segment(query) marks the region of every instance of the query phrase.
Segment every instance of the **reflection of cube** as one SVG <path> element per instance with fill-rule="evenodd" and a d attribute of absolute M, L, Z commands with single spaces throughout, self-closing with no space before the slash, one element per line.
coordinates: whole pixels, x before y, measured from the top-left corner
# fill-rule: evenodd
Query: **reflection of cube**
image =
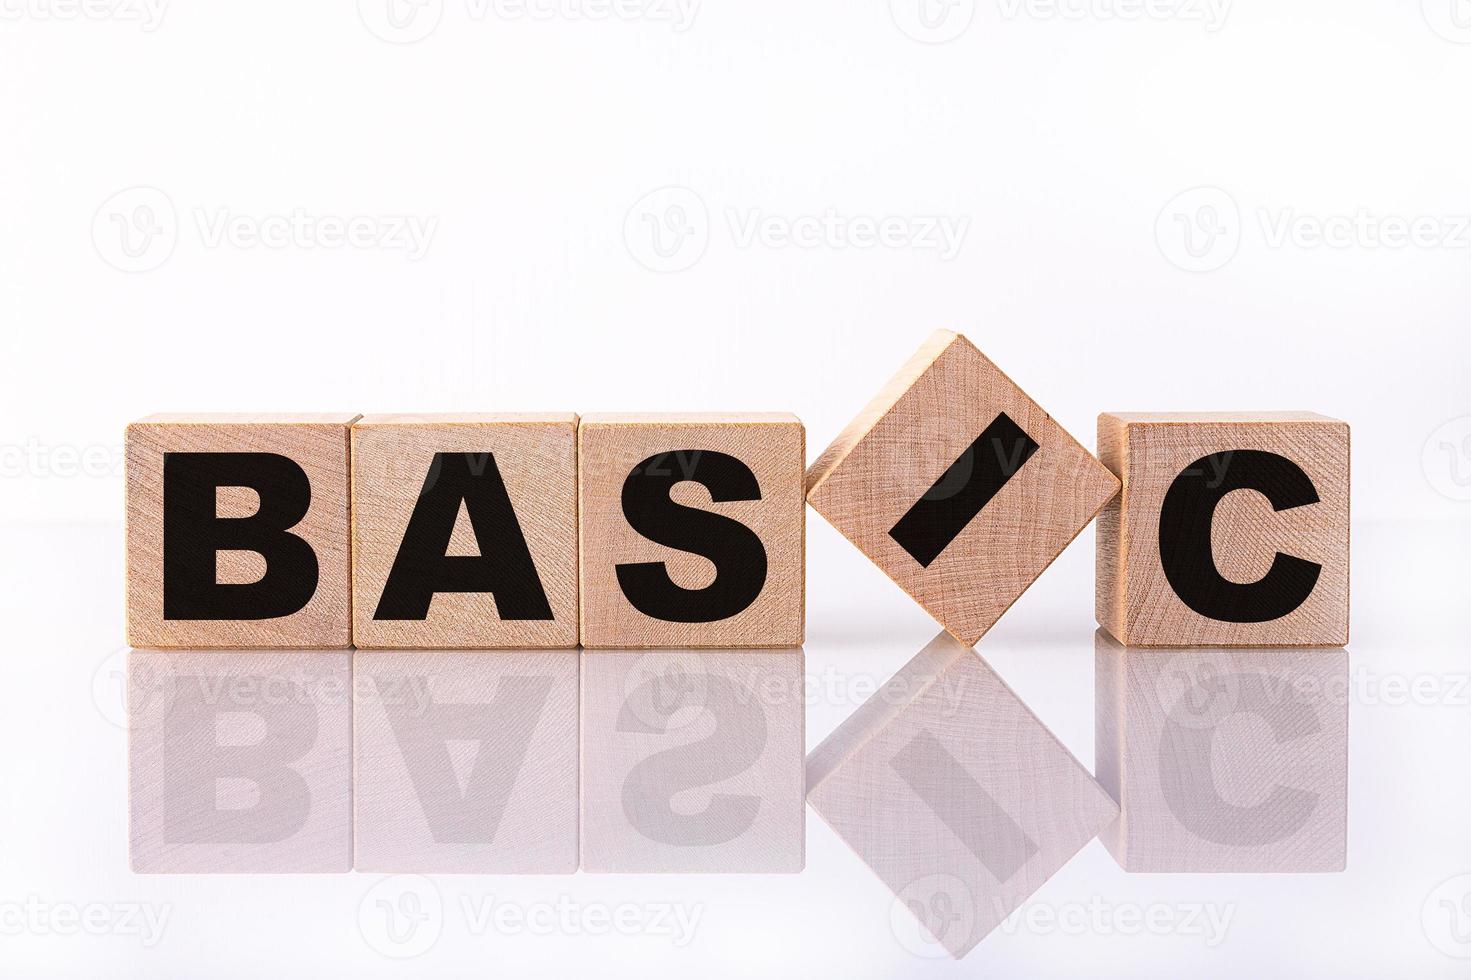
<path fill-rule="evenodd" d="M 246 873 L 345 872 L 351 869 L 350 810 L 350 712 L 351 652 L 163 652 L 134 650 L 129 653 L 128 678 L 131 865 L 137 873 Z"/>
<path fill-rule="evenodd" d="M 1080 764 L 974 651 L 941 633 L 808 756 L 808 798 L 813 807 L 917 916 L 938 943 L 958 959 L 978 943 L 1118 814 L 1116 806 Z"/>
<path fill-rule="evenodd" d="M 1129 872 L 1327 872 L 1344 870 L 1346 859 L 1348 654 L 1340 649 L 1127 649 L 1100 630 L 1096 636 L 1096 764 L 1098 779 L 1120 804 L 1120 817 L 1100 835 L 1119 864 Z"/>
<path fill-rule="evenodd" d="M 362 871 L 436 873 L 573 873 L 578 865 L 578 653 L 574 651 L 360 651 L 355 655 L 354 762 L 355 868 Z"/>
<path fill-rule="evenodd" d="M 127 426 L 127 629 L 130 646 L 200 648 L 346 648 L 351 645 L 348 503 L 348 432 L 353 414 L 291 415 L 153 415 Z"/>
<path fill-rule="evenodd" d="M 806 474 L 808 502 L 957 638 L 972 646 L 1093 518 L 1118 489 L 1118 480 L 963 336 L 938 331 L 811 466 Z"/>
<path fill-rule="evenodd" d="M 589 872 L 798 872 L 804 867 L 804 671 L 802 650 L 591 652 L 583 653 L 582 714 L 582 867 Z"/>
<path fill-rule="evenodd" d="M 1098 416 L 1099 457 L 1123 482 L 1122 494 L 1098 517 L 1097 622 L 1128 646 L 1344 646 L 1349 640 L 1349 428 L 1346 423 L 1309 412 L 1261 413 L 1108 413 Z"/>
<path fill-rule="evenodd" d="M 804 636 L 805 510 L 803 502 L 804 428 L 794 415 L 775 413 L 694 414 L 674 415 L 621 414 L 584 416 L 579 431 L 579 504 L 582 644 L 588 648 L 733 647 L 797 647 Z"/>
<path fill-rule="evenodd" d="M 576 414 L 365 415 L 352 429 L 352 490 L 354 642 L 358 648 L 513 648 L 576 647 L 578 640 L 576 467 Z"/>

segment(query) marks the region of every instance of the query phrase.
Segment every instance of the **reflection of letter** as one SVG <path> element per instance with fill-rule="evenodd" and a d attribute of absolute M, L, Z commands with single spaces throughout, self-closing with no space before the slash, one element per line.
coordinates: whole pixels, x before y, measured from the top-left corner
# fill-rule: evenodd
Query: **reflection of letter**
<path fill-rule="evenodd" d="M 804 752 L 803 653 L 795 650 L 595 651 L 583 654 L 582 747 L 582 871 L 640 873 L 797 872 L 804 866 Z"/>
<path fill-rule="evenodd" d="M 1254 806 L 1238 806 L 1223 799 L 1216 788 L 1213 772 L 1213 750 L 1218 728 L 1182 725 L 1175 713 L 1182 709 L 1177 703 L 1166 718 L 1159 747 L 1162 794 L 1181 825 L 1206 840 L 1225 845 L 1258 846 L 1282 841 L 1303 829 L 1319 801 L 1318 793 L 1276 784 L 1264 802 Z M 1237 692 L 1233 714 L 1251 714 L 1264 720 L 1270 727 L 1277 745 L 1289 745 L 1322 731 L 1316 712 L 1273 701 L 1261 674 L 1236 674 L 1224 680 Z M 1205 693 L 1205 688 L 1197 684 L 1183 695 L 1186 700 Z"/>
<path fill-rule="evenodd" d="M 1100 629 L 1096 637 L 1097 778 L 1121 805 L 1120 819 L 1099 835 L 1120 865 L 1130 872 L 1321 872 L 1342 870 L 1346 859 L 1348 658 L 1342 649 L 1285 648 L 1125 649 Z"/>
<path fill-rule="evenodd" d="M 165 843 L 275 843 L 295 835 L 305 823 L 310 806 L 310 790 L 301 775 L 287 766 L 300 760 L 317 740 L 317 711 L 299 684 L 287 682 L 268 701 L 262 697 L 239 705 L 219 701 L 198 676 L 176 680 L 173 707 L 164 724 L 165 790 Z M 218 797 L 225 780 L 246 781 L 257 789 L 256 805 L 243 808 L 222 808 Z M 246 714 L 258 721 L 262 733 L 258 739 L 235 745 L 225 729 L 247 723 Z"/>
<path fill-rule="evenodd" d="M 394 687 L 375 677 L 379 695 L 431 833 L 435 842 L 485 844 L 493 842 L 513 789 L 524 766 L 532 736 L 542 716 L 553 683 L 550 676 L 510 676 L 501 680 L 494 700 L 485 704 L 416 704 L 394 696 Z M 450 743 L 470 743 L 474 763 L 461 783 L 450 754 Z M 428 693 L 430 677 L 406 678 L 411 688 Z"/>
<path fill-rule="evenodd" d="M 354 785 L 355 869 L 396 873 L 558 874 L 575 872 L 578 862 L 578 737 L 579 653 L 574 650 L 382 650 L 354 654 L 354 734 L 356 775 Z"/>
<path fill-rule="evenodd" d="M 626 777 L 622 795 L 624 813 L 632 826 L 649 839 L 677 846 L 702 846 L 729 842 L 747 831 L 755 821 L 762 800 L 754 795 L 713 792 L 701 812 L 682 814 L 672 807 L 675 794 L 722 782 L 749 769 L 759 759 L 768 739 L 764 715 L 751 690 L 739 690 L 724 676 L 708 676 L 702 679 L 703 702 L 700 706 L 714 725 L 709 735 L 698 741 L 664 750 L 638 762 Z M 684 705 L 679 698 L 669 702 L 657 696 L 669 689 L 653 676 L 631 693 L 618 718 L 616 731 L 666 733 L 664 725 L 648 722 L 651 714 L 668 722 Z M 627 702 L 644 702 L 637 708 Z"/>
<path fill-rule="evenodd" d="M 351 868 L 350 783 L 350 703 L 351 653 L 346 651 L 132 651 L 128 659 L 130 860 L 137 873 L 343 873 Z"/>
<path fill-rule="evenodd" d="M 891 762 L 893 770 L 934 812 L 941 821 L 1001 883 L 1007 882 L 1038 851 L 1038 847 L 992 797 L 928 731 L 922 731 L 896 753 Z"/>

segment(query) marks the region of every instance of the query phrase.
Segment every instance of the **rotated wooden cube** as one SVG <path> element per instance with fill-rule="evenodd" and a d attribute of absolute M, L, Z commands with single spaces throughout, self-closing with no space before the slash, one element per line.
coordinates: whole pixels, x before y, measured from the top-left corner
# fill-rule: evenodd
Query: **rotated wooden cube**
<path fill-rule="evenodd" d="M 356 870 L 393 873 L 570 874 L 578 868 L 578 723 L 579 653 L 573 650 L 484 651 L 402 651 L 358 651 L 354 656 L 354 826 Z"/>
<path fill-rule="evenodd" d="M 1099 456 L 1122 481 L 1122 495 L 1100 515 L 1097 534 L 1097 619 L 1116 639 L 1129 646 L 1344 646 L 1349 641 L 1350 435 L 1347 423 L 1312 413 L 1295 412 L 1219 413 L 1104 413 L 1098 419 Z"/>
<path fill-rule="evenodd" d="M 794 647 L 803 641 L 805 602 L 805 509 L 803 503 L 804 429 L 792 414 L 589 415 L 582 418 L 579 434 L 579 482 L 581 643 L 588 648 L 737 647 Z"/>
<path fill-rule="evenodd" d="M 576 414 L 367 415 L 352 428 L 353 640 L 358 648 L 571 648 L 578 644 L 576 455 Z"/>
<path fill-rule="evenodd" d="M 582 654 L 582 869 L 589 872 L 790 873 L 801 871 L 805 860 L 804 756 L 804 656 L 799 650 L 749 650 L 589 651 Z"/>
<path fill-rule="evenodd" d="M 339 873 L 351 870 L 351 651 L 156 651 L 132 650 L 128 659 L 130 857 L 136 873 Z"/>
<path fill-rule="evenodd" d="M 285 415 L 153 415 L 128 426 L 126 437 L 127 587 L 127 634 L 133 647 L 236 648 L 345 648 L 351 645 L 348 460 L 351 414 Z"/>
<path fill-rule="evenodd" d="M 936 942 L 958 959 L 975 946 L 1118 814 L 1113 800 L 976 652 L 943 632 L 898 672 L 807 757 L 808 802 L 915 915 Z"/>
<path fill-rule="evenodd" d="M 1118 491 L 1114 476 L 964 337 L 944 330 L 934 334 L 806 472 L 807 501 L 960 641 L 973 646 Z"/>
<path fill-rule="evenodd" d="M 1173 649 L 1124 648 L 1100 629 L 1096 637 L 1096 777 L 1120 805 L 1120 816 L 1099 836 L 1126 872 L 1266 873 L 1343 871 L 1346 862 L 1347 810 L 1348 654 L 1340 648 L 1294 649 L 1209 648 Z"/>

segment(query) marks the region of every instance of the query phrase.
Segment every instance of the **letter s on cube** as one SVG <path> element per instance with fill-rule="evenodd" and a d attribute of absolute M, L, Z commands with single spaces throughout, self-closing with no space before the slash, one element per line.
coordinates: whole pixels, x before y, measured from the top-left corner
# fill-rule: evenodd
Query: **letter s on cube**
<path fill-rule="evenodd" d="M 783 648 L 799 646 L 804 637 L 805 578 L 804 428 L 793 414 L 608 414 L 583 416 L 579 431 L 579 502 L 581 643 L 587 648 Z"/>
<path fill-rule="evenodd" d="M 130 646 L 145 648 L 346 648 L 350 645 L 349 430 L 356 414 L 235 415 L 233 414 L 153 415 L 129 425 L 126 436 L 127 552 L 127 633 Z"/>

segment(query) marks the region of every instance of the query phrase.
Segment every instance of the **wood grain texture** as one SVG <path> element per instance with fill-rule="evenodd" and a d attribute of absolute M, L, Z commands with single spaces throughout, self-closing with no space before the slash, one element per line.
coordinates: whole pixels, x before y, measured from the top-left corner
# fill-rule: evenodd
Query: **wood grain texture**
<path fill-rule="evenodd" d="M 1123 492 L 1100 515 L 1097 533 L 1097 620 L 1117 639 L 1128 646 L 1343 646 L 1349 642 L 1350 525 L 1350 435 L 1347 423 L 1309 412 L 1255 412 L 1247 413 L 1103 413 L 1098 418 L 1099 457 L 1122 480 Z M 1232 492 L 1221 500 L 1210 528 L 1215 565 L 1221 576 L 1234 583 L 1253 583 L 1266 575 L 1279 551 L 1323 566 L 1308 600 L 1283 617 L 1256 623 L 1226 622 L 1206 617 L 1188 606 L 1171 586 L 1161 564 L 1159 539 L 1160 513 L 1166 494 L 1180 472 L 1209 455 L 1242 450 L 1270 452 L 1296 463 L 1311 480 L 1320 502 L 1275 512 L 1265 497 L 1255 492 Z"/>
<path fill-rule="evenodd" d="M 350 651 L 132 651 L 128 658 L 130 860 L 136 873 L 344 873 L 351 869 Z"/>
<path fill-rule="evenodd" d="M 973 646 L 1118 491 L 1117 479 L 963 336 L 942 330 L 933 335 L 809 469 L 806 476 L 808 502 L 958 639 Z M 1004 412 L 1038 447 L 926 567 L 890 534 L 918 501 L 944 499 L 952 467 Z"/>
<path fill-rule="evenodd" d="M 578 725 L 579 653 L 572 651 L 358 651 L 354 658 L 354 825 L 356 870 L 399 873 L 568 874 L 578 868 Z"/>
<path fill-rule="evenodd" d="M 942 632 L 809 755 L 806 793 L 813 808 L 919 919 L 935 940 L 958 959 L 975 946 L 1118 814 L 1116 805 L 1090 775 L 975 652 Z"/>
<path fill-rule="evenodd" d="M 1096 636 L 1096 767 L 1099 781 L 1120 805 L 1120 816 L 1100 836 L 1121 867 L 1130 872 L 1242 873 L 1337 872 L 1345 869 L 1347 834 L 1347 745 L 1349 661 L 1345 650 L 1220 648 L 1168 649 L 1124 648 L 1100 629 Z"/>
<path fill-rule="evenodd" d="M 127 633 L 130 646 L 158 648 L 345 648 L 351 645 L 348 462 L 348 431 L 355 414 L 247 415 L 216 414 L 150 416 L 128 426 L 126 439 L 127 591 Z M 163 612 L 163 459 L 167 452 L 255 452 L 280 454 L 301 465 L 311 484 L 311 506 L 304 519 L 290 530 L 309 544 L 317 556 L 319 577 L 315 594 L 303 609 L 284 617 L 252 621 L 201 621 L 165 620 Z M 218 558 L 217 581 L 245 583 L 258 580 L 265 570 L 259 554 L 247 552 L 221 552 Z M 225 492 L 223 487 L 216 503 L 220 516 L 247 516 L 259 505 L 253 491 Z"/>
<path fill-rule="evenodd" d="M 805 508 L 803 504 L 804 428 L 794 415 L 779 413 L 692 414 L 604 414 L 583 416 L 579 432 L 579 470 L 581 642 L 587 648 L 664 648 L 796 647 L 803 642 L 805 615 Z M 669 622 L 646 615 L 629 602 L 617 580 L 619 564 L 663 562 L 674 584 L 691 591 L 708 587 L 715 575 L 714 565 L 702 556 L 658 545 L 633 530 L 624 514 L 620 497 L 631 472 L 650 457 L 671 453 L 663 464 L 678 470 L 701 452 L 719 452 L 735 457 L 755 475 L 761 498 L 712 503 L 709 491 L 687 480 L 676 484 L 668 496 L 679 505 L 715 512 L 743 524 L 761 538 L 768 567 L 764 584 L 757 598 L 736 615 L 706 623 Z"/>
<path fill-rule="evenodd" d="M 588 872 L 791 873 L 802 871 L 805 859 L 803 788 L 804 716 L 804 655 L 799 650 L 589 651 L 582 654 L 582 868 Z"/>
<path fill-rule="evenodd" d="M 570 648 L 578 645 L 576 453 L 577 416 L 571 413 L 521 414 L 367 415 L 353 426 L 352 526 L 354 611 L 353 636 L 357 648 Z M 377 605 L 437 453 L 466 453 L 479 460 L 488 454 L 502 478 L 553 615 L 551 620 L 502 620 L 493 594 L 438 592 L 425 620 L 375 620 Z M 477 556 L 481 551 L 462 504 L 448 554 Z"/>

